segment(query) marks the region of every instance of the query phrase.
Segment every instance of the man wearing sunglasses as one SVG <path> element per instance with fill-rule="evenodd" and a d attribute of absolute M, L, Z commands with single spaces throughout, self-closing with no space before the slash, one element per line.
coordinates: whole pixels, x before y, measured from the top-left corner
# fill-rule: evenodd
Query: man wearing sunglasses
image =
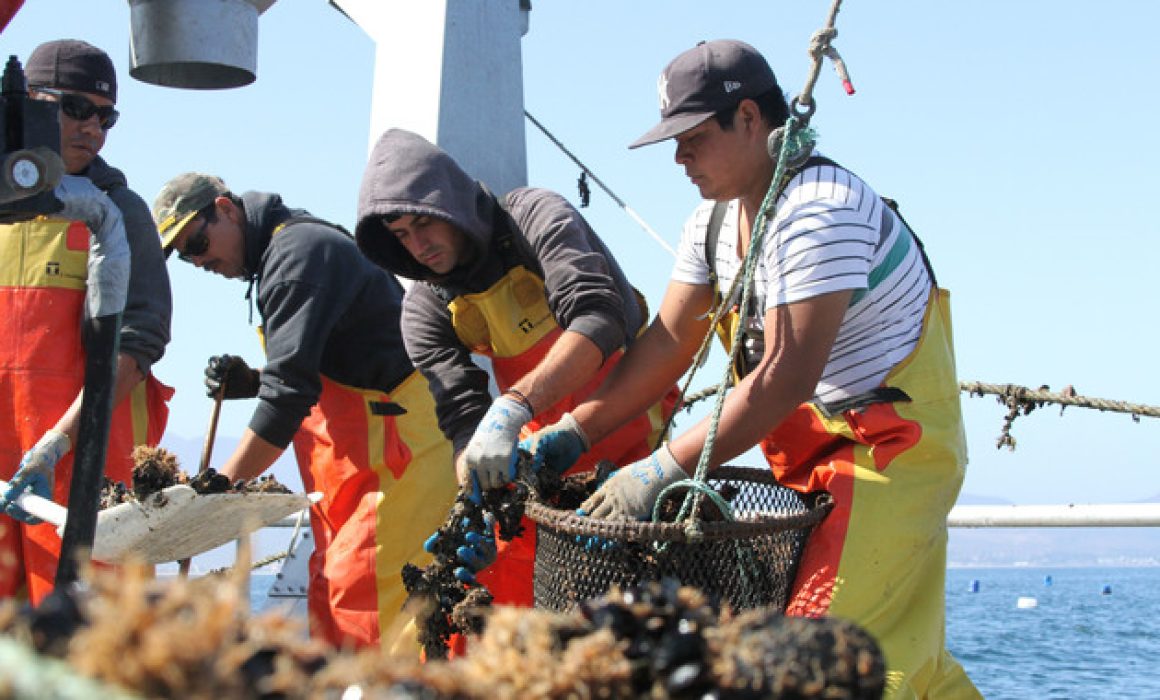
<path fill-rule="evenodd" d="M 450 445 L 439 432 L 430 386 L 409 361 L 399 328 L 403 291 L 398 281 L 362 256 L 351 237 L 341 228 L 286 205 L 278 194 L 249 191 L 236 196 L 217 176 L 187 172 L 166 183 L 154 202 L 154 213 L 164 248 L 203 270 L 250 283 L 262 326 L 258 329 L 267 359 L 262 369 L 252 369 L 238 356 L 213 356 L 206 370 L 208 393 L 228 399 L 259 399 L 238 447 L 217 469 L 232 480 L 254 478 L 266 471 L 292 442 L 306 491 L 320 491 L 324 498 L 310 510 L 316 549 L 311 559 L 308 598 L 311 633 L 338 646 L 374 646 L 418 654 L 417 642 L 396 619 L 407 597 L 400 572 L 406 563 L 425 564 L 424 539 L 444 521 L 457 493 Z"/>
<path fill-rule="evenodd" d="M 0 346 L 0 477 L 12 484 L 0 497 L 0 506 L 9 517 L 0 516 L 0 597 L 26 595 L 37 604 L 53 587 L 61 541 L 51 525 L 41 524 L 12 502 L 22 489 L 67 504 L 72 466 L 71 451 L 77 437 L 84 370 L 83 310 L 90 268 L 89 229 L 81 222 L 40 216 L 29 222 L 0 226 L 0 309 L 10 342 Z M 29 56 L 24 69 L 31 97 L 60 104 L 61 156 L 68 174 L 85 177 L 107 194 L 121 212 L 132 259 L 127 301 L 122 316 L 105 475 L 110 479 L 130 483 L 133 445 L 158 443 L 164 430 L 172 391 L 151 375 L 152 365 L 161 358 L 170 337 L 171 299 L 169 281 L 155 227 L 146 203 L 129 188 L 122 172 L 108 165 L 99 154 L 116 119 L 117 80 L 113 63 L 104 51 L 83 41 L 66 39 L 42 43 Z"/>

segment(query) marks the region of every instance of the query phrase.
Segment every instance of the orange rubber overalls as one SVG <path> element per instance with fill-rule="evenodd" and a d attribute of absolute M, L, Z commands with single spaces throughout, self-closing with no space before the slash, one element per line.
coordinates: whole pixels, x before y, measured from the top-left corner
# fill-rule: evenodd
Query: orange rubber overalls
<path fill-rule="evenodd" d="M 887 694 L 888 698 L 981 698 L 961 667 L 945 649 L 945 587 L 947 516 L 957 497 L 965 474 L 966 448 L 955 367 L 948 292 L 934 287 L 929 298 L 920 339 L 911 354 L 888 373 L 882 385 L 904 391 L 911 401 L 879 402 L 829 415 L 813 403 L 802 404 L 760 443 L 778 483 L 802 492 L 825 490 L 833 495 L 835 508 L 815 529 L 805 545 L 787 612 L 799 616 L 832 615 L 849 619 L 865 627 L 879 642 L 887 661 Z"/>
<path fill-rule="evenodd" d="M 473 352 L 490 357 L 496 381 L 502 393 L 539 364 L 563 332 L 550 312 L 542 280 L 522 266 L 515 266 L 490 288 L 483 292 L 457 296 L 448 303 L 457 337 Z M 497 562 L 477 575 L 477 580 L 491 592 L 497 604 L 528 606 L 533 605 L 533 579 L 536 538 L 535 525 L 529 518 L 523 518 L 524 534 L 509 542 L 497 541 Z M 647 457 L 653 450 L 667 417 L 675 404 L 677 390 L 674 386 L 663 400 L 592 447 L 567 473 L 593 469 L 597 461 L 608 460 L 619 466 Z M 592 393 L 621 359 L 624 350 L 619 350 L 608 358 L 599 371 L 579 389 L 550 407 L 540 410 L 523 429 L 524 438 L 540 428 L 553 424 Z"/>
<path fill-rule="evenodd" d="M 66 412 L 84 385 L 85 352 L 80 342 L 90 234 L 86 224 L 39 216 L 32 220 L 0 227 L 0 316 L 5 330 L 0 335 L 0 478 L 10 480 L 25 453 Z M 0 597 L 26 596 L 37 605 L 53 588 L 62 541 L 51 524 L 29 526 L 0 514 Z M 156 445 L 164 432 L 172 390 L 151 376 L 136 386 L 129 398 L 113 409 L 104 475 L 112 480 L 131 484 L 132 448 L 138 444 Z M 73 452 L 68 453 L 56 464 L 52 500 L 67 506 L 72 475 Z"/>
<path fill-rule="evenodd" d="M 292 440 L 306 491 L 321 491 L 323 499 L 311 507 L 311 524 L 316 546 L 311 558 L 308 604 L 312 632 L 338 646 L 362 647 L 381 644 L 385 648 L 402 647 L 414 632 L 399 615 L 407 596 L 400 573 L 406 562 L 424 566 L 432 559 L 423 549 L 424 539 L 442 525 L 457 493 L 451 445 L 437 428 L 434 405 L 426 380 L 416 370 L 390 393 L 347 386 L 323 377 L 321 397 Z M 391 416 L 387 406 L 404 408 L 405 414 Z"/>

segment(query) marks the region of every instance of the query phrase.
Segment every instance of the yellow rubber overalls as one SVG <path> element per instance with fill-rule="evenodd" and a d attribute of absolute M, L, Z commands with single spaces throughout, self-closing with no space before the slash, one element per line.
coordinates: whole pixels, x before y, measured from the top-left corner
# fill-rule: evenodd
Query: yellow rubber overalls
<path fill-rule="evenodd" d="M 539 364 L 563 332 L 550 312 L 542 280 L 522 266 L 515 266 L 485 292 L 456 296 L 448 304 L 456 334 L 471 351 L 491 358 L 497 384 L 503 392 Z M 493 595 L 497 604 L 531 606 L 533 602 L 533 580 L 536 527 L 530 519 L 523 518 L 524 534 L 510 542 L 499 541 L 497 562 L 476 577 Z M 667 417 L 676 402 L 676 390 L 674 386 L 663 400 L 592 447 L 568 472 L 572 473 L 592 469 L 599 460 L 610 460 L 619 467 L 650 455 Z M 608 358 L 599 371 L 578 390 L 551 406 L 540 410 L 524 428 L 524 436 L 553 423 L 589 396 L 621 359 L 623 351 L 619 350 Z"/>
<path fill-rule="evenodd" d="M 424 567 L 432 558 L 422 547 L 425 539 L 442 525 L 457 493 L 452 447 L 438 428 L 434 404 L 426 379 L 416 370 L 389 392 L 348 386 L 321 375 L 322 392 L 292 440 L 305 490 L 321 492 L 323 498 L 309 509 L 315 546 L 309 565 L 308 609 L 312 634 L 340 647 L 357 648 L 376 646 L 398 653 L 420 654 L 415 627 L 407 616 L 399 614 L 408 596 L 400 572 L 407 562 Z M 288 224 L 283 222 L 271 235 L 280 234 Z M 265 350 L 264 327 L 258 331 Z"/>
<path fill-rule="evenodd" d="M 84 386 L 85 357 L 81 336 L 90 235 L 85 223 L 41 216 L 26 222 L 0 226 L 0 316 L 5 330 L 0 334 L 0 478 L 10 480 L 26 451 L 59 420 Z M 36 605 L 53 589 L 61 543 L 54 527 L 48 523 L 31 526 L 0 515 L 0 598 L 24 594 Z M 151 376 L 136 386 L 129 398 L 113 409 L 104 475 L 112 480 L 131 484 L 132 448 L 138 444 L 156 445 L 164 432 L 172 390 Z M 73 453 L 68 453 L 55 467 L 53 500 L 67 506 L 72 475 Z"/>
<path fill-rule="evenodd" d="M 977 698 L 981 696 L 945 647 L 945 580 L 948 513 L 958 495 L 965 474 L 966 448 L 955 367 L 948 292 L 934 287 L 928 302 L 921 336 L 913 352 L 887 375 L 881 386 L 902 390 L 911 400 L 871 404 L 829 415 L 813 402 L 801 405 L 760 443 L 778 483 L 802 492 L 829 490 L 836 507 L 813 531 L 803 551 L 787 614 L 802 616 L 832 615 L 849 619 L 865 627 L 879 642 L 887 661 L 887 698 Z"/>

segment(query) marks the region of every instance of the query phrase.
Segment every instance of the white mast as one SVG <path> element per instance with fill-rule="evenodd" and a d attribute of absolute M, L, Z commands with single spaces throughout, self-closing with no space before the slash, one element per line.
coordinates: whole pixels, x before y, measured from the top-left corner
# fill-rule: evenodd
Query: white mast
<path fill-rule="evenodd" d="M 387 128 L 401 127 L 418 133 L 450 153 L 464 169 L 499 194 L 527 184 L 527 165 L 525 137 L 521 37 L 527 31 L 530 2 L 515 0 L 331 0 L 375 41 L 376 51 L 370 123 L 371 146 Z"/>

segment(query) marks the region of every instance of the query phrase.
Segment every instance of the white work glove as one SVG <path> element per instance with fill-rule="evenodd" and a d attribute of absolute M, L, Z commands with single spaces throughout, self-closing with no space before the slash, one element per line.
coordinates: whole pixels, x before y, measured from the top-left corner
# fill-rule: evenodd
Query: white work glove
<path fill-rule="evenodd" d="M 31 515 L 14 502 L 22 492 L 29 490 L 35 495 L 48 499 L 52 498 L 55 465 L 71 448 L 71 441 L 67 434 L 51 428 L 23 457 L 18 470 L 10 481 L 8 489 L 0 496 L 0 509 L 13 518 L 30 525 L 41 524 L 41 519 Z"/>
<path fill-rule="evenodd" d="M 662 445 L 648 457 L 621 468 L 610 477 L 581 506 L 578 512 L 596 518 L 613 520 L 618 519 L 632 519 L 643 520 L 649 518 L 659 494 L 669 485 L 689 477 L 676 461 L 666 443 Z"/>
<path fill-rule="evenodd" d="M 482 491 L 502 486 L 514 479 L 518 455 L 516 448 L 521 428 L 532 418 L 531 412 L 525 404 L 505 395 L 495 399 L 481 421 L 464 451 L 463 457 L 473 501 L 479 504 L 482 500 Z"/>

